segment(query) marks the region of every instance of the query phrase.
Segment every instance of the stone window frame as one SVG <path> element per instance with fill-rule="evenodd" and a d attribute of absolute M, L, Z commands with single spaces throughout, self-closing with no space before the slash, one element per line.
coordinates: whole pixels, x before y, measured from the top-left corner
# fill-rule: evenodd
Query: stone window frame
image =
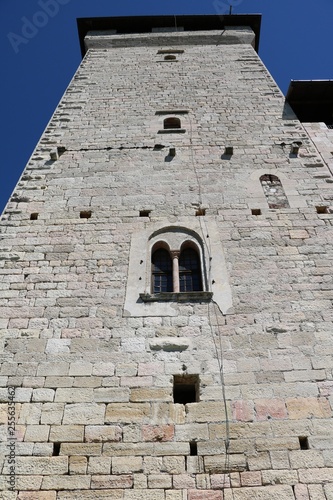
<path fill-rule="evenodd" d="M 257 209 L 270 210 L 267 205 L 267 200 L 262 188 L 260 180 L 262 175 L 273 175 L 278 177 L 283 185 L 284 191 L 289 203 L 290 208 L 303 208 L 307 207 L 307 203 L 305 197 L 301 196 L 298 191 L 298 182 L 277 168 L 260 168 L 252 172 L 247 179 L 246 186 L 247 184 L 248 205 L 251 207 L 255 206 Z"/>
<path fill-rule="evenodd" d="M 289 201 L 284 189 L 283 185 L 280 179 L 276 174 L 265 174 L 261 175 L 259 179 L 266 198 L 267 204 L 270 209 L 290 208 Z M 281 202 L 276 203 L 271 201 L 274 196 L 270 192 L 273 187 L 280 190 L 280 194 Z M 264 183 L 267 183 L 266 188 Z"/>
<path fill-rule="evenodd" d="M 224 314 L 234 314 L 233 302 L 227 267 L 223 250 L 223 243 L 220 239 L 220 230 L 215 220 L 207 220 L 205 224 L 205 232 L 203 236 L 200 222 L 197 217 L 181 217 L 178 222 L 165 225 L 160 221 L 150 223 L 148 227 L 139 227 L 132 232 L 129 253 L 129 261 L 123 313 L 124 317 L 152 317 L 159 316 L 172 317 L 178 314 L 177 303 L 201 302 L 206 303 L 213 300 Z M 164 239 L 162 234 L 168 232 L 185 232 L 185 239 L 193 239 L 200 248 L 201 266 L 203 281 L 203 292 L 188 292 L 160 294 L 155 298 L 151 292 L 151 249 L 156 242 Z M 203 240 L 210 235 L 209 240 Z"/>

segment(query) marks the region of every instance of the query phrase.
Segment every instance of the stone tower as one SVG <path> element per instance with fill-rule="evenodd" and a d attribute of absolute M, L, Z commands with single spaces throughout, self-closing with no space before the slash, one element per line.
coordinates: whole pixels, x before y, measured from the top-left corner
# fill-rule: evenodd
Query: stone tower
<path fill-rule="evenodd" d="M 257 55 L 260 15 L 125 18 L 81 19 L 78 24 L 84 59 L 54 114 L 5 209 L 1 222 L 0 283 L 1 373 L 1 498 L 8 500 L 96 500 L 333 500 L 333 355 L 332 214 L 329 207 L 333 189 L 329 150 L 333 150 L 332 132 L 323 124 L 302 126 Z M 290 103 L 300 101 L 296 85 L 290 91 Z"/>

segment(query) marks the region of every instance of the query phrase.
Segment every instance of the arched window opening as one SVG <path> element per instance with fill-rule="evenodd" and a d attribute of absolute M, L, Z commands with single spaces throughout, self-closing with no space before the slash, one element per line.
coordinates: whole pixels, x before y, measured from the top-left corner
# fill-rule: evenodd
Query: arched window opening
<path fill-rule="evenodd" d="M 270 174 L 265 174 L 260 177 L 260 180 L 269 208 L 275 209 L 282 208 L 289 208 L 290 206 L 286 195 L 280 180 L 277 176 Z"/>
<path fill-rule="evenodd" d="M 152 292 L 155 293 L 168 292 L 172 292 L 173 290 L 172 265 L 172 261 L 169 252 L 165 249 L 159 247 L 152 255 Z"/>
<path fill-rule="evenodd" d="M 192 248 L 186 248 L 180 253 L 179 264 L 179 270 L 180 292 L 202 291 L 202 284 L 200 264 L 200 260 L 197 252 Z"/>
<path fill-rule="evenodd" d="M 174 129 L 181 128 L 181 121 L 179 118 L 173 117 L 168 117 L 170 118 L 166 118 L 163 123 L 164 125 L 164 129 Z"/>

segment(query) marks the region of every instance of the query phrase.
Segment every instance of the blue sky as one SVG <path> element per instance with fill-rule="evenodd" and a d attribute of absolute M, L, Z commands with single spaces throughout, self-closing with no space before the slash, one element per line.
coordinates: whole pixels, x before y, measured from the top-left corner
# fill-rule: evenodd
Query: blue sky
<path fill-rule="evenodd" d="M 240 13 L 245 14 L 257 13 L 262 14 L 262 24 L 259 54 L 282 91 L 286 93 L 290 80 L 315 79 L 333 79 L 333 53 L 332 46 L 333 0 L 140 0 L 34 0 L 0 0 L 0 45 L 3 71 L 0 81 L 1 110 L 0 213 L 11 194 L 40 136 L 81 60 L 76 24 L 76 17 L 87 17 L 139 15 L 224 14 L 228 12 L 228 4 L 232 5 L 234 14 Z"/>

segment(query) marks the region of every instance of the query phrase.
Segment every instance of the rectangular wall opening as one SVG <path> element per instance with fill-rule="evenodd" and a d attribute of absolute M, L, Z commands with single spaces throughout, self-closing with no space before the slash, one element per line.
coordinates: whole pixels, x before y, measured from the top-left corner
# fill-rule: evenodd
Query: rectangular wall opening
<path fill-rule="evenodd" d="M 60 442 L 54 442 L 53 445 L 53 451 L 52 456 L 59 456 L 60 452 L 60 448 L 61 444 Z"/>
<path fill-rule="evenodd" d="M 316 206 L 316 212 L 319 214 L 324 214 L 328 213 L 328 207 L 326 206 Z"/>
<path fill-rule="evenodd" d="M 308 438 L 303 436 L 301 437 L 299 437 L 299 442 L 301 451 L 302 450 L 307 450 L 309 449 L 309 445 Z"/>
<path fill-rule="evenodd" d="M 199 400 L 199 375 L 174 375 L 173 388 L 173 395 L 174 403 L 182 404 L 186 404 L 200 401 Z"/>
<path fill-rule="evenodd" d="M 197 456 L 198 454 L 197 446 L 197 442 L 193 441 L 192 441 L 189 443 L 190 447 L 190 456 Z"/>
<path fill-rule="evenodd" d="M 142 217 L 149 217 L 151 212 L 150 210 L 142 210 L 139 212 L 139 216 Z"/>
<path fill-rule="evenodd" d="M 92 212 L 90 211 L 80 211 L 80 218 L 84 218 L 87 219 L 91 218 Z"/>

